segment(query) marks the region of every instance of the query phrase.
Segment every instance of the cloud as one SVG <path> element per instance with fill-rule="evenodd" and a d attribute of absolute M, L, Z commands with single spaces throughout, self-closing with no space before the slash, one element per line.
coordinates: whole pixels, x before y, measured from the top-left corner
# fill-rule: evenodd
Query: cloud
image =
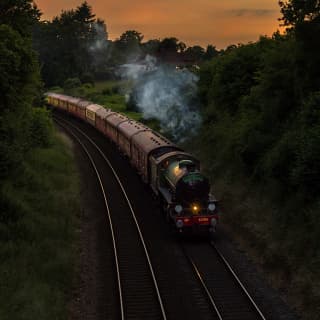
<path fill-rule="evenodd" d="M 241 8 L 243 9 L 238 9 L 226 10 L 225 13 L 226 11 L 229 15 L 238 17 L 247 16 L 255 16 L 259 17 L 266 16 L 270 16 L 275 14 L 278 13 L 276 10 L 264 9 L 249 9 Z"/>

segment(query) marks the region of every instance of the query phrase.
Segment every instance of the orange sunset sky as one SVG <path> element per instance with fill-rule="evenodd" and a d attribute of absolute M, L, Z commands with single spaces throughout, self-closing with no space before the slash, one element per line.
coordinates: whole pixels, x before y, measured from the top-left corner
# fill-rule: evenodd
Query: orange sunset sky
<path fill-rule="evenodd" d="M 250 41 L 256 41 L 260 35 L 270 35 L 280 27 L 278 19 L 281 15 L 277 0 L 150 0 L 88 0 L 87 2 L 91 5 L 96 16 L 105 20 L 110 40 L 117 39 L 125 30 L 136 30 L 142 33 L 145 40 L 168 37 L 175 37 L 184 42 L 189 46 L 198 44 L 204 47 L 208 44 L 212 44 L 221 49 L 231 44 L 246 43 Z M 54 16 L 59 15 L 61 11 L 76 7 L 84 1 L 72 0 L 63 1 L 59 0 L 52 1 L 46 0 L 34 0 L 43 14 L 42 19 L 50 20 Z"/>

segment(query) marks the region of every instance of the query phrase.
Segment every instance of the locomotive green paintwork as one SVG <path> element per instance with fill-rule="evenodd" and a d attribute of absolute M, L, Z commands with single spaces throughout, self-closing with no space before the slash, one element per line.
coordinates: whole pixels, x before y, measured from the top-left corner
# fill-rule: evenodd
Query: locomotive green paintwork
<path fill-rule="evenodd" d="M 204 201 L 208 199 L 210 186 L 208 181 L 196 168 L 195 164 L 190 160 L 184 160 L 180 161 L 174 161 L 170 163 L 164 173 L 164 177 L 170 188 L 175 195 L 176 200 L 179 200 L 185 202 L 191 202 L 196 200 L 200 201 Z"/>

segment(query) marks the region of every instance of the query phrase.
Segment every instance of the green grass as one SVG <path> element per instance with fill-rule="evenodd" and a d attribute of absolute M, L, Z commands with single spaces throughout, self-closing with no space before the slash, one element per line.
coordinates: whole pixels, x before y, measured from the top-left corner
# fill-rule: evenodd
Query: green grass
<path fill-rule="evenodd" d="M 62 140 L 61 136 L 56 135 L 53 144 L 50 148 L 33 150 L 32 154 L 27 155 L 20 171 L 15 177 L 3 182 L 0 193 L 3 210 L 0 216 L 0 316 L 0 320 L 27 319 L 67 319 L 67 303 L 71 289 L 75 257 L 76 237 L 76 231 L 78 227 L 78 216 L 80 212 L 79 201 L 79 182 L 72 155 L 70 150 Z"/>
<path fill-rule="evenodd" d="M 159 131 L 160 128 L 159 121 L 155 119 L 143 119 L 143 114 L 139 112 L 135 112 L 127 109 L 125 94 L 132 84 L 128 81 L 100 81 L 102 82 L 97 82 L 93 85 L 88 84 L 84 84 L 79 87 L 74 88 L 65 90 L 59 87 L 52 87 L 49 91 L 71 95 L 76 97 L 80 97 L 101 105 L 112 110 L 120 113 L 134 120 L 142 122 L 154 130 Z"/>

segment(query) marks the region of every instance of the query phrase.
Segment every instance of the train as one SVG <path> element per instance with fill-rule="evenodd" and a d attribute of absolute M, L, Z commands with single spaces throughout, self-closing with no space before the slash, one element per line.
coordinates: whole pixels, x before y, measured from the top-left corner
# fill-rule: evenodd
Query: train
<path fill-rule="evenodd" d="M 141 177 L 144 183 L 148 184 L 161 205 L 167 221 L 171 224 L 176 232 L 180 234 L 199 234 L 215 235 L 220 215 L 218 202 L 210 193 L 210 181 L 200 172 L 200 162 L 191 154 L 186 152 L 163 136 L 145 125 L 126 116 L 89 101 L 61 94 L 49 92 L 45 94 L 47 104 L 53 107 L 71 114 L 79 118 L 93 126 L 116 145 L 129 160 L 131 164 Z"/>

